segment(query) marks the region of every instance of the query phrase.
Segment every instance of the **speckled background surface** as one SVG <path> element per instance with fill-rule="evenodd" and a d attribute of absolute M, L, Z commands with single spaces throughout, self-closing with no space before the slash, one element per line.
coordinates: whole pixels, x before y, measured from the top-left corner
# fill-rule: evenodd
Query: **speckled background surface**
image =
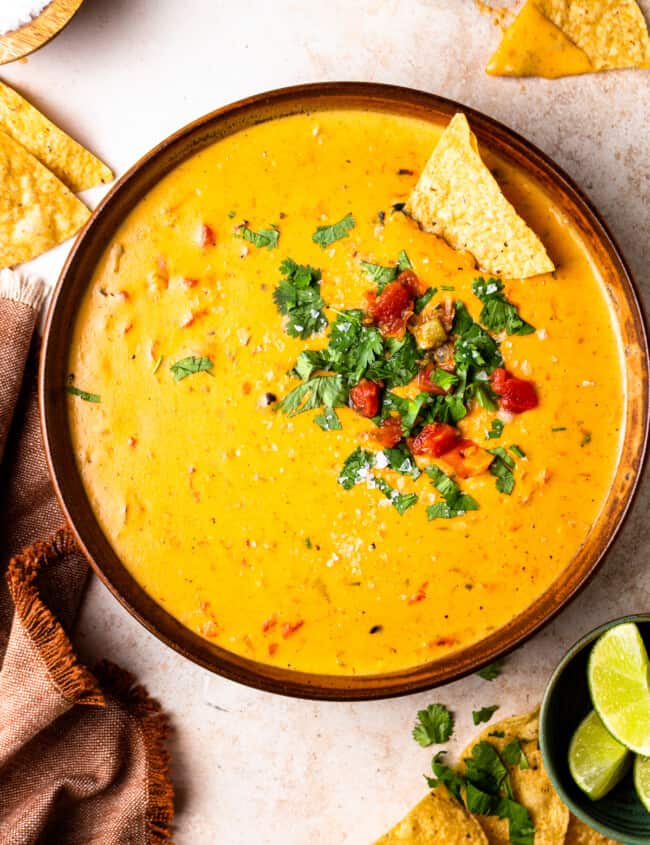
<path fill-rule="evenodd" d="M 583 188 L 608 221 L 647 299 L 650 295 L 650 72 L 627 71 L 554 81 L 492 79 L 482 70 L 500 35 L 489 16 L 479 13 L 473 0 L 274 0 L 248 0 L 238 3 L 209 0 L 87 0 L 76 19 L 56 41 L 24 63 L 0 68 L 0 77 L 16 85 L 65 127 L 106 159 L 119 174 L 157 141 L 193 118 L 230 101 L 269 88 L 306 81 L 360 79 L 413 86 L 460 100 L 512 126 L 554 158 Z M 390 701 L 358 704 L 328 704 L 287 700 L 240 687 L 193 666 L 159 643 L 125 613 L 95 578 L 89 591 L 80 625 L 78 646 L 89 660 L 105 655 L 134 671 L 164 703 L 173 718 L 174 775 L 178 790 L 177 845 L 208 845 L 369 843 L 421 797 L 431 754 L 414 743 L 409 734 L 416 710 L 438 699 L 457 709 L 456 750 L 471 736 L 471 707 L 499 703 L 503 715 L 536 705 L 549 673 L 567 646 L 590 628 L 621 613 L 650 610 L 650 591 L 646 569 L 650 540 L 646 483 L 620 538 L 597 577 L 560 618 L 508 659 L 503 676 L 491 684 L 472 677 L 433 692 Z M 34 270 L 54 282 L 67 248 L 63 247 L 33 263 Z M 650 0 L 640 5 L 650 15 Z M 87 194 L 94 203 L 101 191 Z"/>

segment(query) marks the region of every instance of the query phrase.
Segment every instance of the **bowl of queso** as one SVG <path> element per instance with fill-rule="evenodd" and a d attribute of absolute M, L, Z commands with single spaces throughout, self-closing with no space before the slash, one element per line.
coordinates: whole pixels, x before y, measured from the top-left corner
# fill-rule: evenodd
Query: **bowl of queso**
<path fill-rule="evenodd" d="M 629 271 L 601 219 L 566 175 L 526 141 L 484 115 L 436 96 L 388 86 L 342 83 L 306 86 L 262 94 L 212 113 L 167 139 L 126 174 L 96 212 L 69 256 L 50 308 L 40 373 L 42 416 L 51 474 L 68 519 L 96 572 L 128 610 L 159 638 L 199 664 L 242 683 L 295 696 L 346 699 L 377 698 L 425 689 L 475 671 L 519 644 L 552 617 L 592 575 L 620 527 L 638 482 L 646 444 L 648 352 L 643 320 Z M 544 260 L 517 279 L 505 257 L 520 229 L 504 237 L 497 218 L 499 204 L 515 210 Z M 426 179 L 433 149 L 450 193 L 442 198 Z M 463 174 L 464 159 L 473 156 L 490 186 L 473 198 L 478 180 Z M 468 124 L 473 135 L 465 153 L 444 132 Z M 422 222 L 418 199 L 442 203 L 431 225 Z M 465 220 L 466 208 L 490 190 L 501 195 Z"/>

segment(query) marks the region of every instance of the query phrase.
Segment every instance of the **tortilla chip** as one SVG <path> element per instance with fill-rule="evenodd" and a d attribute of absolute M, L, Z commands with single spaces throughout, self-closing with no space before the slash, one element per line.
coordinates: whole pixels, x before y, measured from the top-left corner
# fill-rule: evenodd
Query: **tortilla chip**
<path fill-rule="evenodd" d="M 482 741 L 488 741 L 501 752 L 506 745 L 514 739 L 518 738 L 529 763 L 529 769 L 523 769 L 518 765 L 508 767 L 514 799 L 528 809 L 535 828 L 535 845 L 563 845 L 569 824 L 569 811 L 554 790 L 544 768 L 538 744 L 538 710 L 529 714 L 510 718 L 488 726 L 468 747 L 462 755 L 462 759 L 470 757 L 473 746 Z M 490 845 L 509 845 L 508 820 L 500 820 L 496 817 L 476 815 L 477 819 L 484 831 Z M 504 733 L 503 737 L 490 736 L 495 732 Z"/>
<path fill-rule="evenodd" d="M 650 67 L 650 42 L 646 22 L 636 0 L 535 0 L 539 10 L 568 36 L 570 40 L 583 50 L 596 70 L 632 67 Z"/>
<path fill-rule="evenodd" d="M 565 840 L 565 845 L 621 845 L 623 844 L 606 837 L 589 827 L 583 822 L 575 816 L 571 814 Z"/>
<path fill-rule="evenodd" d="M 449 792 L 446 787 L 438 787 L 411 810 L 403 820 L 377 841 L 374 845 L 487 845 L 488 841 L 479 824 Z"/>
<path fill-rule="evenodd" d="M 486 71 L 489 75 L 518 77 L 533 76 L 553 79 L 564 76 L 593 72 L 594 68 L 585 52 L 575 45 L 554 23 L 544 16 L 535 4 L 534 0 L 527 0 L 517 17 L 504 34 L 500 44 L 488 63 Z"/>
<path fill-rule="evenodd" d="M 464 115 L 458 112 L 443 133 L 407 203 L 406 211 L 426 230 L 442 237 L 455 249 L 470 251 L 482 271 L 509 278 L 523 278 L 553 271 L 554 266 L 540 240 L 522 219 L 505 197 L 493 176 L 481 159 L 476 140 Z"/>
<path fill-rule="evenodd" d="M 74 193 L 113 180 L 113 175 L 110 169 L 81 145 L 52 123 L 34 107 L 10 87 L 0 81 L 0 128 L 20 144 L 48 168 Z"/>
<path fill-rule="evenodd" d="M 0 130 L 0 181 L 2 188 L 0 195 L 0 267 L 9 267 L 27 261 L 44 252 L 76 233 L 91 215 L 88 209 L 46 168 L 19 144 Z"/>

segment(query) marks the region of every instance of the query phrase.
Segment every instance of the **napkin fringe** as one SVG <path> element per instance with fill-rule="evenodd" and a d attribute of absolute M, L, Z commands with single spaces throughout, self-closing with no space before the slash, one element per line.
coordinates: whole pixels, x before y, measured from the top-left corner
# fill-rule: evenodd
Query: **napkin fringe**
<path fill-rule="evenodd" d="M 77 660 L 68 637 L 61 625 L 41 599 L 36 580 L 41 567 L 77 550 L 73 535 L 65 528 L 58 531 L 49 542 L 37 541 L 10 560 L 6 578 L 16 613 L 23 628 L 39 652 L 52 680 L 66 700 L 76 704 L 106 706 L 105 698 L 94 676 Z"/>
<path fill-rule="evenodd" d="M 137 721 L 141 731 L 145 748 L 147 775 L 147 806 L 146 811 L 147 845 L 168 845 L 172 832 L 172 825 L 174 814 L 174 791 L 169 771 L 170 757 L 165 745 L 170 732 L 169 722 L 159 703 L 149 695 L 143 685 L 136 685 L 134 675 L 107 660 L 102 660 L 94 667 L 94 671 L 103 689 L 117 699 Z"/>
<path fill-rule="evenodd" d="M 21 275 L 16 272 L 9 269 L 2 269 L 0 272 L 0 298 L 2 298 L 28 305 L 34 310 L 38 311 L 43 303 L 46 295 L 46 289 L 42 280 L 38 279 L 32 279 Z"/>

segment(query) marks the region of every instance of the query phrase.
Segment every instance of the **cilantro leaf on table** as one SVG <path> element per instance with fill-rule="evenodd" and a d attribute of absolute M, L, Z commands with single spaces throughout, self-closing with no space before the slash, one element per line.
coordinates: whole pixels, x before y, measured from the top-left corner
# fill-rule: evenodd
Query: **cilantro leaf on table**
<path fill-rule="evenodd" d="M 455 771 L 444 763 L 443 759 L 447 752 L 445 751 L 440 751 L 432 758 L 432 769 L 434 776 L 433 778 L 426 777 L 428 785 L 432 789 L 442 785 L 446 786 L 449 791 L 458 801 L 462 803 L 462 789 L 464 785 L 464 779 Z"/>
<path fill-rule="evenodd" d="M 273 226 L 267 229 L 263 229 L 258 231 L 253 230 L 244 223 L 236 228 L 236 236 L 250 243 L 257 248 L 265 248 L 272 250 L 278 246 L 280 236 L 280 232 L 277 226 Z"/>
<path fill-rule="evenodd" d="M 356 224 L 352 214 L 349 213 L 339 221 L 334 224 L 319 226 L 316 231 L 312 236 L 313 242 L 319 244 L 323 249 L 335 242 L 345 237 L 349 234 L 350 230 L 354 228 Z"/>
<path fill-rule="evenodd" d="M 205 372 L 209 373 L 213 369 L 214 365 L 210 358 L 203 356 L 188 356 L 171 365 L 170 369 L 176 381 L 180 381 L 193 374 L 201 372 Z"/>
<path fill-rule="evenodd" d="M 73 385 L 66 385 L 66 391 L 70 394 L 78 397 L 85 401 L 93 403 L 101 403 L 101 398 L 99 394 L 92 393 L 82 390 L 78 388 Z"/>
<path fill-rule="evenodd" d="M 416 742 L 422 746 L 427 747 L 435 743 L 445 743 L 453 733 L 454 721 L 453 715 L 445 705 L 438 703 L 430 704 L 425 710 L 418 711 L 416 723 L 412 731 L 412 735 Z"/>
<path fill-rule="evenodd" d="M 491 681 L 497 678 L 501 673 L 501 661 L 494 661 L 476 672 L 477 675 L 484 680 Z"/>
<path fill-rule="evenodd" d="M 507 744 L 501 752 L 503 760 L 508 764 L 514 766 L 518 765 L 522 769 L 526 769 L 530 768 L 530 764 L 519 739 L 515 738 Z"/>
<path fill-rule="evenodd" d="M 322 407 L 331 409 L 346 404 L 348 396 L 348 392 L 340 375 L 333 376 L 315 376 L 304 381 L 286 395 L 276 406 L 280 410 L 290 416 L 294 416 L 301 413 Z"/>
<path fill-rule="evenodd" d="M 495 712 L 499 709 L 499 705 L 492 705 L 490 706 L 486 706 L 472 712 L 473 723 L 476 725 L 489 721 Z"/>
<path fill-rule="evenodd" d="M 285 329 L 289 335 L 305 339 L 311 335 L 323 331 L 329 323 L 323 312 L 325 304 L 320 294 L 321 271 L 308 265 L 299 265 L 289 258 L 280 263 L 280 271 L 284 277 L 273 292 L 273 298 L 279 312 L 288 318 Z"/>
<path fill-rule="evenodd" d="M 497 447 L 487 451 L 496 457 L 490 466 L 489 470 L 491 475 L 497 478 L 496 485 L 497 489 L 504 494 L 511 495 L 514 489 L 515 485 L 513 470 L 515 466 L 515 461 L 507 452 L 503 447 Z"/>
<path fill-rule="evenodd" d="M 508 301 L 503 293 L 504 285 L 500 279 L 490 278 L 486 281 L 482 276 L 473 280 L 472 287 L 473 293 L 482 301 L 483 307 L 479 319 L 482 324 L 491 331 L 498 333 L 505 330 L 507 335 L 527 335 L 535 332 L 535 328 L 520 317 L 517 307 Z"/>
<path fill-rule="evenodd" d="M 471 510 L 478 510 L 479 506 L 475 499 L 461 491 L 457 483 L 436 466 L 432 465 L 425 470 L 431 479 L 434 486 L 441 495 L 444 501 L 435 504 L 427 507 L 427 513 L 429 520 L 440 518 L 449 519 L 462 515 Z"/>

